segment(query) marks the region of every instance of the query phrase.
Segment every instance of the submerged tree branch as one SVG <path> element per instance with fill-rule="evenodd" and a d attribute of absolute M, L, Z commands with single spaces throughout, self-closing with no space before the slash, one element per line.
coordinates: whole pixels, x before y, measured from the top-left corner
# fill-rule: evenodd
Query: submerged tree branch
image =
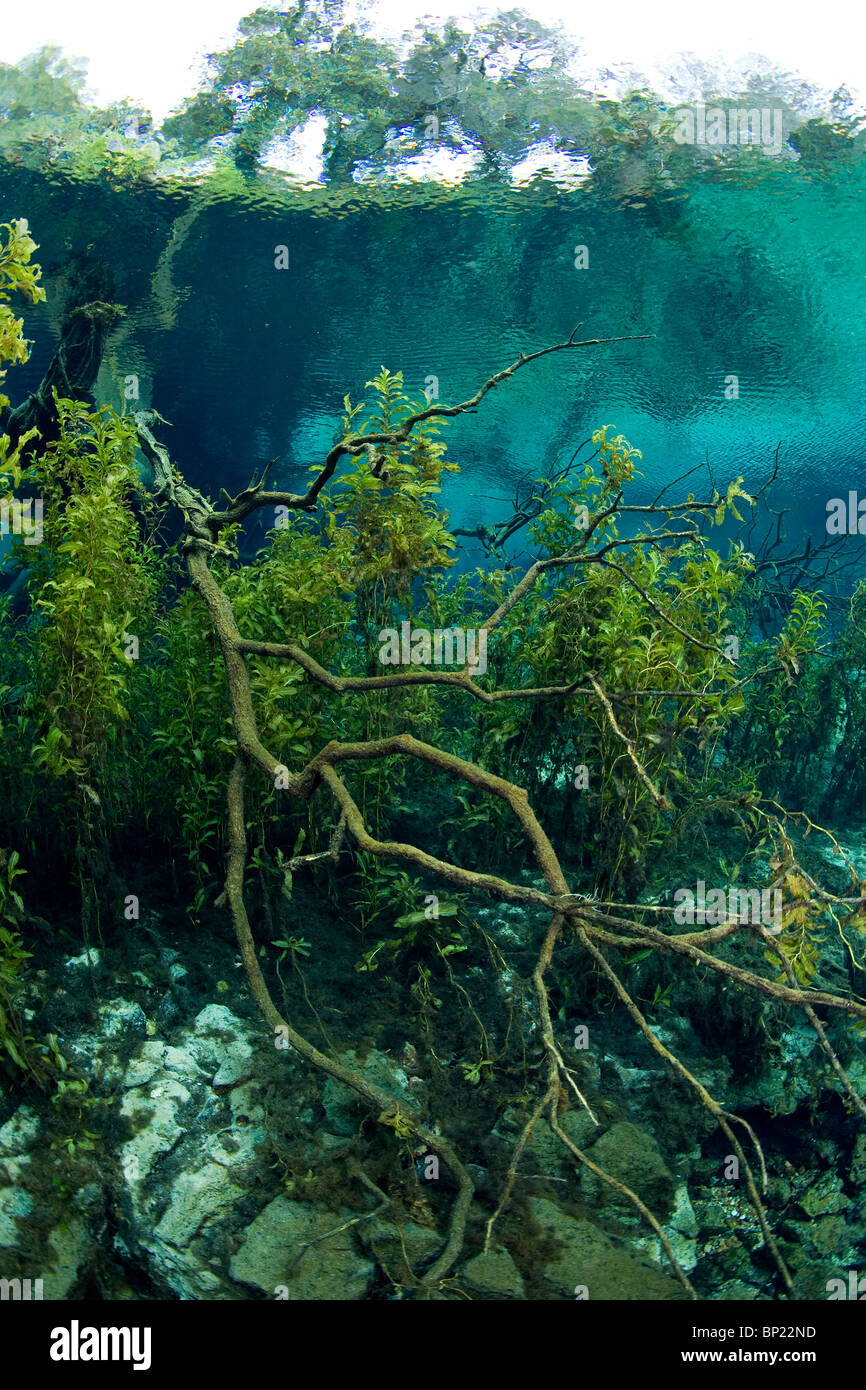
<path fill-rule="evenodd" d="M 639 941 L 656 951 L 681 955 L 771 999 L 811 1011 L 824 1006 L 866 1019 L 866 1003 L 770 980 L 714 956 L 711 949 L 743 928 L 740 922 L 676 936 L 604 910 L 604 906 L 572 893 L 552 844 L 537 818 L 524 789 L 470 761 L 404 733 L 358 743 L 331 740 L 300 769 L 290 770 L 261 742 L 246 661 L 253 654 L 296 663 L 315 681 L 338 694 L 421 685 L 453 687 L 484 701 L 578 695 L 600 703 L 605 722 L 623 744 L 637 776 L 661 811 L 669 808 L 667 800 L 654 785 L 615 716 L 612 702 L 642 693 L 608 693 L 593 674 L 586 689 L 575 683 L 535 690 L 485 692 L 468 673 L 421 672 L 365 678 L 333 676 L 296 643 L 264 643 L 242 637 L 230 601 L 209 567 L 222 530 L 241 521 L 258 507 L 272 504 L 310 510 L 342 457 L 359 453 L 370 444 L 395 445 L 405 442 L 417 423 L 474 409 L 487 392 L 528 363 L 554 351 L 626 339 L 570 339 L 525 356 L 487 380 L 472 398 L 455 407 L 432 406 L 409 416 L 396 430 L 347 437 L 331 450 L 312 487 L 303 495 L 265 492 L 260 478 L 220 510 L 184 481 L 150 428 L 160 419 L 152 410 L 136 416 L 141 447 L 153 465 L 157 495 L 179 508 L 187 523 L 182 545 L 191 584 L 204 603 L 221 648 L 238 751 L 227 790 L 228 848 L 225 893 L 253 996 L 270 1028 L 312 1065 L 350 1087 L 375 1109 L 380 1122 L 440 1153 L 457 1184 L 445 1249 L 419 1282 L 429 1292 L 453 1268 L 462 1250 L 473 1185 L 463 1162 L 435 1124 L 425 1125 L 415 1110 L 309 1043 L 277 1010 L 260 967 L 244 899 L 244 872 L 247 859 L 245 784 L 252 766 L 291 800 L 305 802 L 321 786 L 332 796 L 340 818 L 328 851 L 294 858 L 293 868 L 337 856 L 347 834 L 358 848 L 377 857 L 409 863 L 465 890 L 516 903 L 544 906 L 552 913 L 534 976 L 548 1070 L 547 1086 L 514 1150 L 500 1201 L 488 1225 L 487 1239 L 512 1190 L 534 1122 L 547 1110 L 552 1130 L 580 1162 L 631 1201 L 657 1234 L 675 1274 L 693 1298 L 696 1293 L 677 1262 L 660 1224 L 638 1196 L 583 1154 L 562 1130 L 558 1111 L 569 1087 L 592 1115 L 566 1067 L 554 1036 L 544 979 L 564 928 L 605 977 L 646 1040 L 694 1094 L 724 1133 L 740 1161 L 764 1240 L 788 1291 L 792 1280 L 772 1235 L 754 1178 L 725 1110 L 652 1031 L 604 951 Z M 373 837 L 339 769 L 345 763 L 375 761 L 396 756 L 408 757 L 503 801 L 514 815 L 543 877 L 547 892 L 437 858 L 417 846 Z M 493 630 L 547 568 L 595 561 L 621 571 L 664 622 L 697 646 L 716 652 L 659 610 L 637 582 L 604 554 L 586 553 L 587 535 L 580 546 L 565 555 L 534 562 L 485 622 Z M 639 917 L 644 907 L 625 903 L 620 909 Z M 836 1075 L 847 1084 L 840 1063 Z M 618 510 L 619 498 L 604 515 Z"/>

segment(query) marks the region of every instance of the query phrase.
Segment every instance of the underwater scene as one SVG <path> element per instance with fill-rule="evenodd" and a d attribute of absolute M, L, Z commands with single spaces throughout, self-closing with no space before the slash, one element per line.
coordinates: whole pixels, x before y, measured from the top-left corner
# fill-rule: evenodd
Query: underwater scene
<path fill-rule="evenodd" d="M 623 61 L 590 70 L 577 16 L 530 9 L 425 15 L 302 0 L 291 8 L 235 9 L 221 47 L 202 37 L 200 71 L 164 110 L 90 87 L 86 40 L 41 42 L 23 55 L 0 42 L 0 1296 L 21 1302 L 207 1302 L 623 1302 L 701 1305 L 749 1302 L 807 1329 L 820 1303 L 866 1300 L 866 472 L 866 88 L 824 86 L 766 55 L 724 64 L 679 47 L 664 73 Z M 51 1357 L 88 1360 L 78 1322 Z"/>

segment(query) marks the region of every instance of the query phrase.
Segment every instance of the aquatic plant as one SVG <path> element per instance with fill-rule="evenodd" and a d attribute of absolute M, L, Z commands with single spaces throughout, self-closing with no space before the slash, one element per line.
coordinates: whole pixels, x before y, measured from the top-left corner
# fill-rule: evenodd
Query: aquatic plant
<path fill-rule="evenodd" d="M 24 1071 L 37 1072 L 29 1056 L 28 1044 L 18 1013 L 18 997 L 21 991 L 23 972 L 30 955 L 24 948 L 19 929 L 25 916 L 24 902 L 14 880 L 26 873 L 19 865 L 19 855 L 15 850 L 10 853 L 0 850 L 0 1059 L 9 1058 L 14 1065 Z"/>
<path fill-rule="evenodd" d="M 31 617 L 15 628 L 5 605 L 4 694 L 16 693 L 1 745 L 16 791 L 7 816 L 30 801 L 65 822 L 61 848 L 92 915 L 98 880 L 113 884 L 111 835 L 140 812 L 169 846 L 184 845 L 193 870 L 192 912 L 227 904 L 253 995 L 270 1029 L 316 1068 L 351 1087 L 395 1138 L 440 1156 L 457 1184 L 446 1245 L 417 1284 L 429 1296 L 453 1267 L 463 1246 L 473 1179 L 446 1125 L 313 1044 L 274 1004 L 251 925 L 250 903 L 260 902 L 276 954 L 293 962 L 318 946 L 312 926 L 302 936 L 286 910 L 298 882 L 317 872 L 320 895 L 342 905 L 359 932 L 395 931 L 359 951 L 367 971 L 415 972 L 408 989 L 419 1029 L 429 1038 L 449 989 L 459 1005 L 459 1085 L 482 1098 L 494 1089 L 500 1057 L 457 966 L 470 957 L 475 933 L 467 895 L 489 897 L 547 918 L 530 983 L 514 991 L 509 1022 L 531 1018 L 541 1045 L 541 1077 L 522 1071 L 529 1114 L 514 1145 L 486 1243 L 511 1198 L 532 1131 L 542 1118 L 579 1164 L 633 1204 L 657 1235 L 683 1288 L 697 1296 L 653 1211 L 577 1145 L 562 1120 L 570 1104 L 599 1124 L 556 1032 L 579 988 L 601 1008 L 622 1007 L 641 1037 L 720 1129 L 739 1162 L 764 1240 L 786 1290 L 792 1280 L 735 1125 L 765 1158 L 750 1124 L 726 1111 L 651 1025 L 691 968 L 751 1002 L 803 1011 L 850 1107 L 866 1115 L 818 1009 L 861 1025 L 866 1009 L 859 989 L 844 995 L 819 987 L 829 941 L 841 940 L 854 972 L 861 971 L 865 895 L 851 868 L 850 892 L 829 892 L 799 861 L 791 823 L 822 833 L 803 812 L 788 813 L 756 786 L 755 768 L 725 765 L 722 738 L 747 719 L 797 718 L 785 703 L 814 655 L 823 614 L 816 595 L 795 597 L 784 630 L 765 646 L 746 637 L 740 666 L 727 651 L 730 621 L 755 563 L 740 543 L 723 557 L 708 540 L 727 512 L 751 504 L 737 478 L 722 493 L 627 502 L 641 455 L 607 426 L 594 433 L 592 457 L 539 483 L 488 540 L 492 546 L 524 527 L 537 554 L 523 572 L 498 567 L 449 581 L 453 539 L 436 499 L 449 462 L 435 425 L 478 407 L 490 391 L 539 358 L 595 345 L 572 336 L 514 361 L 457 406 L 408 399 L 400 375 L 383 369 L 368 383 L 373 405 L 345 403 L 344 430 L 302 494 L 268 489 L 266 472 L 216 504 L 187 483 L 159 437 L 163 422 L 154 410 L 126 419 L 51 395 L 55 437 L 42 441 L 29 464 L 46 500 L 45 545 L 33 564 Z M 684 832 L 728 821 L 743 841 L 731 879 L 747 864 L 781 900 L 774 929 L 725 904 L 684 931 L 671 903 L 642 896 L 650 853 L 673 852 Z M 489 664 L 430 661 L 430 627 L 484 632 Z M 441 805 L 421 844 L 392 829 L 419 788 L 434 788 Z M 266 507 L 279 519 L 259 555 L 241 562 L 242 524 Z M 181 517 L 180 569 L 165 559 L 148 533 L 172 510 Z M 151 499 L 133 490 L 132 440 L 136 437 L 155 474 Z M 385 665 L 378 641 L 406 621 L 410 657 Z M 451 901 L 424 894 L 439 910 L 418 911 L 418 898 L 431 882 L 450 885 Z M 862 593 L 852 602 L 847 641 L 862 639 Z M 633 975 L 647 962 L 671 965 L 671 979 Z M 561 980 L 557 964 L 569 950 L 584 967 Z M 147 645 L 152 661 L 132 660 L 128 637 Z M 35 748 L 36 778 L 13 752 Z M 412 664 L 415 624 L 428 657 Z M 69 790 L 52 809 L 50 788 Z"/>
<path fill-rule="evenodd" d="M 9 304 L 14 294 L 20 295 L 33 305 L 46 298 L 45 289 L 39 284 L 42 268 L 32 263 L 32 254 L 38 247 L 30 235 L 26 218 L 12 222 L 0 225 L 0 233 L 6 233 L 5 241 L 0 234 L 0 387 L 4 384 L 9 364 L 25 363 L 29 357 L 29 344 L 23 335 L 23 319 L 17 318 Z M 0 501 L 7 505 L 26 477 L 24 452 L 35 437 L 34 431 L 21 432 L 14 440 L 0 428 Z M 0 427 L 6 408 L 10 405 L 9 398 L 0 390 Z"/>
<path fill-rule="evenodd" d="M 735 552 L 730 568 L 702 542 L 694 518 L 737 504 L 738 482 L 721 496 L 630 508 L 621 498 L 635 455 L 622 441 L 600 436 L 605 462 L 600 475 L 585 478 L 585 519 L 572 543 L 554 514 L 539 521 L 550 549 L 518 578 L 496 580 L 500 597 L 482 621 L 487 633 L 502 628 L 523 599 L 563 569 L 601 575 L 613 598 L 625 584 L 654 616 L 671 679 L 658 688 L 623 688 L 631 668 L 617 669 L 618 644 L 598 616 L 591 583 L 564 597 L 586 606 L 555 686 L 481 686 L 469 666 L 458 672 L 413 669 L 381 675 L 341 675 L 327 669 L 299 642 L 273 642 L 244 635 L 219 574 L 224 536 L 262 506 L 309 515 L 342 460 L 363 461 L 377 482 L 387 470 L 387 461 L 411 442 L 415 428 L 477 407 L 489 390 L 544 354 L 586 347 L 576 336 L 521 358 L 486 381 L 475 395 L 457 406 L 428 405 L 367 431 L 348 433 L 333 447 L 304 494 L 268 490 L 262 476 L 218 507 L 184 481 L 154 433 L 159 423 L 152 411 L 135 416 L 141 444 L 154 470 L 157 491 L 185 516 L 184 557 L 191 585 L 204 605 L 222 652 L 237 751 L 227 785 L 228 861 L 224 892 L 254 996 L 268 1025 L 307 1061 L 356 1090 L 401 1138 L 413 1137 L 444 1158 L 458 1187 L 445 1249 L 419 1282 L 423 1289 L 435 1288 L 459 1256 L 473 1187 L 469 1173 L 448 1138 L 360 1073 L 316 1049 L 276 1008 L 260 965 L 246 905 L 247 783 L 254 768 L 289 803 L 307 803 L 319 788 L 331 795 L 337 820 L 327 849 L 294 856 L 287 865 L 293 874 L 314 863 L 336 862 L 350 842 L 366 853 L 412 867 L 460 889 L 549 910 L 550 920 L 532 978 L 546 1059 L 546 1079 L 514 1152 L 502 1197 L 488 1225 L 487 1238 L 511 1194 L 521 1153 L 541 1115 L 576 1160 L 629 1199 L 654 1229 L 678 1278 L 692 1297 L 696 1295 L 657 1220 L 638 1196 L 585 1156 L 561 1126 L 560 1111 L 572 1096 L 590 1112 L 555 1036 L 546 980 L 563 937 L 577 943 L 614 993 L 651 1048 L 696 1095 L 737 1155 L 765 1242 L 787 1289 L 792 1276 L 768 1224 L 756 1179 L 733 1125 L 741 1125 L 761 1153 L 749 1123 L 728 1113 L 653 1030 L 609 957 L 610 949 L 637 948 L 678 956 L 766 998 L 804 1010 L 852 1106 L 866 1116 L 815 1012 L 817 1006 L 866 1020 L 866 1002 L 810 987 L 813 975 L 798 974 L 787 943 L 737 914 L 703 930 L 674 934 L 644 923 L 639 904 L 602 901 L 572 892 L 554 847 L 532 808 L 525 790 L 470 759 L 401 731 L 354 742 L 332 738 L 292 770 L 261 738 L 248 664 L 254 656 L 301 669 L 313 684 L 342 696 L 435 685 L 489 707 L 519 701 L 581 700 L 593 715 L 628 779 L 662 815 L 673 805 L 650 772 L 654 730 L 628 720 L 644 698 L 684 704 L 686 723 L 711 739 L 719 721 L 742 709 L 742 690 L 719 643 L 724 631 L 724 599 L 734 591 L 746 558 Z M 543 889 L 467 868 L 411 844 L 382 840 L 371 832 L 348 783 L 351 766 L 396 757 L 408 759 L 498 799 L 511 812 L 543 875 Z M 797 864 L 780 816 L 759 803 L 745 801 L 751 824 L 778 849 L 773 865 L 796 895 L 803 880 L 824 903 L 831 900 Z M 782 980 L 728 960 L 720 945 L 754 929 L 782 968 Z M 618 536 L 615 519 L 632 509 L 659 523 L 628 538 Z M 783 913 L 782 930 L 790 935 L 804 922 L 796 899 Z M 777 652 L 780 663 L 796 660 L 796 633 Z M 479 1081 L 485 1060 L 467 1064 L 469 1082 Z M 637 645 L 645 652 L 654 641 L 648 632 Z M 611 631 L 622 637 L 622 609 Z M 835 902 L 864 903 L 859 895 Z"/>
<path fill-rule="evenodd" d="M 5 363 L 27 362 L 29 355 L 29 346 L 23 335 L 23 319 L 16 319 L 9 303 L 13 292 L 21 295 L 31 303 L 46 299 L 45 291 L 39 283 L 41 276 L 41 267 L 32 264 L 32 254 L 38 248 L 30 235 L 26 218 L 14 222 L 0 225 L 0 232 L 6 232 L 5 244 L 0 239 L 0 386 L 2 386 L 7 370 Z M 9 405 L 9 398 L 0 393 L 0 406 Z"/>
<path fill-rule="evenodd" d="M 34 615 L 26 633 L 19 629 L 12 639 L 19 657 L 17 716 L 10 756 L 18 760 L 27 755 L 41 775 L 27 796 L 31 806 L 37 805 L 55 842 L 73 844 L 84 917 L 88 924 L 98 921 L 98 888 L 108 875 L 107 824 L 123 819 L 123 801 L 130 793 L 130 769 L 124 769 L 123 730 L 129 719 L 128 696 L 138 655 L 139 636 L 131 632 L 133 614 L 145 623 L 158 568 L 128 503 L 137 476 L 132 463 L 134 436 L 131 426 L 109 410 L 91 411 L 81 403 L 55 399 L 59 436 L 40 450 L 29 471 L 31 486 L 41 494 L 43 536 L 30 555 L 28 586 Z"/>

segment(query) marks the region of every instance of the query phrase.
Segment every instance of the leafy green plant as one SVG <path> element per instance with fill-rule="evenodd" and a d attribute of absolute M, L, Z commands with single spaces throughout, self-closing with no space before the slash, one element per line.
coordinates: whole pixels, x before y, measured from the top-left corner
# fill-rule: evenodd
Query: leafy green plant
<path fill-rule="evenodd" d="M 287 939 L 275 940 L 272 944 L 280 950 L 279 960 L 284 961 L 288 955 L 297 954 L 308 958 L 312 953 L 312 945 L 309 941 L 302 937 L 291 936 Z"/>
<path fill-rule="evenodd" d="M 40 284 L 41 268 L 32 263 L 32 254 L 38 247 L 30 235 L 27 219 L 18 219 L 14 222 L 0 224 L 0 233 L 5 233 L 5 239 L 0 235 L 0 388 L 7 373 L 6 363 L 23 363 L 29 359 L 29 344 L 23 335 L 23 319 L 17 319 L 9 305 L 12 295 L 19 294 L 32 304 L 46 300 L 46 292 Z M 0 392 L 0 408 L 9 405 L 9 398 Z"/>
<path fill-rule="evenodd" d="M 472 1062 L 465 1060 L 457 1063 L 466 1081 L 473 1085 L 477 1085 L 481 1082 L 484 1068 L 493 1066 L 493 1062 L 489 1059 L 483 1058 Z"/>
<path fill-rule="evenodd" d="M 9 436 L 2 431 L 2 416 L 10 401 L 2 390 L 9 364 L 20 364 L 29 360 L 30 344 L 23 334 L 23 319 L 16 317 L 9 303 L 15 294 L 33 304 L 46 300 L 46 292 L 40 284 L 41 268 L 32 262 L 32 254 L 38 247 L 30 235 L 26 218 L 0 225 L 0 502 L 9 503 L 15 490 L 19 489 L 30 475 L 23 461 L 24 452 L 36 437 L 36 430 L 24 431 L 13 447 Z"/>
<path fill-rule="evenodd" d="M 670 996 L 673 986 L 670 982 L 667 986 L 656 984 L 652 997 L 641 1001 L 645 1005 L 647 1013 L 651 1016 L 655 1014 L 660 1008 L 671 1008 L 671 1002 Z"/>
<path fill-rule="evenodd" d="M 794 589 L 786 618 L 776 636 L 742 646 L 741 669 L 750 683 L 748 703 L 740 721 L 723 741 L 732 762 L 751 767 L 763 793 L 800 799 L 818 782 L 817 772 L 835 736 L 837 720 L 843 705 L 842 686 L 823 649 L 827 603 L 818 595 Z"/>
<path fill-rule="evenodd" d="M 31 470 L 44 502 L 43 541 L 32 556 L 30 583 L 33 611 L 26 638 L 27 679 L 21 703 L 20 740 L 43 775 L 42 811 L 56 838 L 76 855 L 85 921 L 97 918 L 99 885 L 108 872 L 108 825 L 127 811 L 136 794 L 126 731 L 140 645 L 147 640 L 159 563 L 150 544 L 140 536 L 130 501 L 137 477 L 133 462 L 134 439 L 130 424 L 107 409 L 92 411 L 82 404 L 56 398 L 59 437 L 39 452 Z M 51 790 L 52 782 L 59 784 L 59 800 Z"/>
<path fill-rule="evenodd" d="M 24 902 L 14 882 L 26 872 L 19 865 L 18 851 L 0 851 L 0 1058 L 5 1054 L 22 1072 L 34 1074 L 38 1071 L 29 1052 L 29 1040 L 25 1037 L 16 1006 L 22 988 L 24 972 L 31 953 L 25 949 L 18 928 L 25 914 Z"/>
<path fill-rule="evenodd" d="M 401 935 L 380 940 L 373 948 L 363 953 L 356 970 L 373 972 L 386 960 L 391 964 L 405 956 L 420 950 L 427 957 L 435 952 L 443 957 L 463 952 L 468 949 L 463 933 L 466 925 L 461 902 L 450 900 L 442 900 L 437 903 L 435 913 L 429 908 L 405 913 L 394 921 L 393 928 L 400 931 Z M 417 901 L 417 891 L 412 896 Z"/>
<path fill-rule="evenodd" d="M 538 491 L 545 504 L 527 528 L 543 559 L 580 555 L 588 533 L 594 547 L 607 548 L 600 562 L 554 567 L 497 626 L 489 645 L 489 683 L 493 687 L 588 685 L 594 677 L 604 690 L 631 693 L 632 699 L 617 697 L 615 730 L 603 701 L 565 695 L 528 706 L 519 720 L 508 703 L 456 715 L 465 731 L 462 750 L 491 770 L 526 787 L 548 826 L 575 846 L 586 845 L 587 865 L 597 891 L 636 893 L 644 885 L 646 856 L 662 844 L 673 824 L 663 808 L 689 799 L 697 765 L 710 770 L 722 732 L 741 715 L 745 703 L 737 672 L 722 650 L 730 611 L 752 569 L 751 557 L 735 543 L 725 559 L 702 538 L 694 521 L 667 540 L 664 527 L 639 532 L 629 545 L 620 537 L 613 505 L 635 476 L 639 452 L 608 426 L 592 435 L 597 455 L 584 464 L 581 477 L 566 476 Z M 508 854 L 515 823 L 503 802 L 461 791 L 462 813 L 443 822 L 453 830 L 448 849 L 487 860 L 499 845 Z M 440 584 L 435 591 L 439 609 L 466 625 L 504 598 L 505 575 L 497 569 L 454 585 L 454 607 Z M 739 479 L 708 505 L 712 523 L 745 498 Z M 638 751 L 646 778 L 637 776 L 628 743 Z M 577 794 L 575 769 L 585 767 L 589 778 Z M 672 697 L 685 689 L 691 697 L 686 702 Z"/>
<path fill-rule="evenodd" d="M 76 1158 L 82 1154 L 95 1152 L 99 1146 L 101 1135 L 83 1128 L 71 1134 L 55 1137 L 51 1142 L 50 1148 L 52 1152 L 63 1151 L 70 1158 Z"/>
<path fill-rule="evenodd" d="M 765 951 L 765 959 L 777 967 L 779 952 L 786 961 L 799 985 L 810 986 L 821 967 L 824 951 L 827 922 L 823 920 L 827 914 L 823 906 L 815 901 L 809 884 L 802 875 L 791 869 L 782 878 L 784 896 L 779 933 L 775 936 L 774 949 Z M 781 982 L 788 978 L 784 970 L 777 976 Z"/>

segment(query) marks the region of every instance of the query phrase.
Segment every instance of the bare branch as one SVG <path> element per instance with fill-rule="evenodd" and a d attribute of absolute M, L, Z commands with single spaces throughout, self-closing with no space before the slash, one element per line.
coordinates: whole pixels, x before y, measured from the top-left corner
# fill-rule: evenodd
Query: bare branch
<path fill-rule="evenodd" d="M 610 703 L 595 675 L 590 675 L 589 680 L 602 707 L 608 723 L 615 735 L 622 743 L 639 779 L 649 792 L 659 809 L 664 810 L 671 809 L 668 801 L 656 788 L 634 753 L 634 740 L 627 736 L 619 726 Z"/>
<path fill-rule="evenodd" d="M 626 341 L 649 339 L 653 334 L 624 335 L 575 341 L 575 329 L 569 339 L 537 350 L 529 354 L 521 353 L 516 361 L 488 378 L 474 395 L 462 403 L 452 406 L 432 405 L 411 414 L 396 429 L 349 436 L 340 441 L 329 451 L 322 469 L 303 496 L 289 493 L 266 493 L 248 489 L 237 497 L 222 511 L 212 513 L 213 524 L 218 527 L 238 522 L 258 507 L 268 505 L 284 505 L 291 508 L 308 510 L 314 505 L 322 489 L 332 476 L 341 457 L 362 453 L 369 444 L 395 447 L 405 442 L 414 427 L 429 419 L 454 417 L 474 410 L 488 393 L 524 366 L 543 357 L 559 351 Z"/>

